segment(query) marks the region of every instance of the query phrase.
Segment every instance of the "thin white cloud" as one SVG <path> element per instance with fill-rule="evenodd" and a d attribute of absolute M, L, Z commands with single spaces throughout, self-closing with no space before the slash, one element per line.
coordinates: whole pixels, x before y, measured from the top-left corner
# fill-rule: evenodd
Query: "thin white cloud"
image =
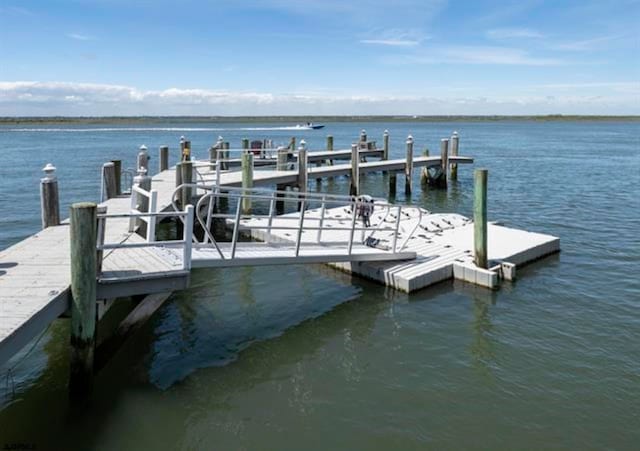
<path fill-rule="evenodd" d="M 411 55 L 397 55 L 385 57 L 384 61 L 390 64 L 466 64 L 489 65 L 511 65 L 534 66 L 550 66 L 567 64 L 559 59 L 533 56 L 526 51 L 521 49 L 505 47 L 485 46 L 444 46 L 430 49 L 429 52 Z"/>
<path fill-rule="evenodd" d="M 95 39 L 91 36 L 79 33 L 68 33 L 64 36 L 75 40 L 86 41 L 92 40 Z"/>
<path fill-rule="evenodd" d="M 539 39 L 544 37 L 543 34 L 535 30 L 527 28 L 499 28 L 495 29 L 487 30 L 485 34 L 490 39 L 500 40 L 507 39 L 518 39 L 522 38 L 529 39 Z"/>
<path fill-rule="evenodd" d="M 591 94 L 558 96 L 546 93 L 530 96 L 471 96 L 395 95 L 333 95 L 329 93 L 309 93 L 283 94 L 171 88 L 163 90 L 144 90 L 128 86 L 84 83 L 43 82 L 22 81 L 18 82 L 0 82 L 0 115 L 16 116 L 25 115 L 234 115 L 345 114 L 537 114 L 639 114 L 640 106 L 627 95 L 595 95 Z"/>
<path fill-rule="evenodd" d="M 595 50 L 606 46 L 607 43 L 620 39 L 624 36 L 621 35 L 611 35 L 583 40 L 568 42 L 554 44 L 550 46 L 554 50 L 571 51 L 581 52 Z"/>
<path fill-rule="evenodd" d="M 419 45 L 420 41 L 416 40 L 396 39 L 363 39 L 358 42 L 365 44 L 382 45 L 389 46 L 406 47 L 410 47 Z"/>

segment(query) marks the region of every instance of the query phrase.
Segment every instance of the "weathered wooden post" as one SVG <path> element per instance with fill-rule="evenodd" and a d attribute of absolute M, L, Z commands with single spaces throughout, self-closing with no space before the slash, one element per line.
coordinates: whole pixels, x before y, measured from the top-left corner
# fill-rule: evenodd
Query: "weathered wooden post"
<path fill-rule="evenodd" d="M 290 140 L 289 149 L 293 152 L 295 152 L 296 148 L 296 137 L 294 136 L 290 138 Z"/>
<path fill-rule="evenodd" d="M 459 139 L 458 132 L 454 131 L 450 139 L 451 150 L 450 154 L 455 157 L 458 156 Z M 450 166 L 450 176 L 451 180 L 457 180 L 458 167 L 456 163 L 452 163 Z"/>
<path fill-rule="evenodd" d="M 306 144 L 305 140 L 301 140 L 298 150 L 297 160 L 298 164 L 298 169 L 297 186 L 299 192 L 306 192 L 308 188 L 308 160 Z M 298 211 L 302 210 L 303 204 L 303 196 L 298 195 L 299 200 L 298 205 Z"/>
<path fill-rule="evenodd" d="M 426 166 L 422 168 L 421 175 L 421 185 L 423 189 L 428 185 L 429 179 L 429 175 L 428 166 Z M 428 157 L 429 155 L 429 149 L 425 148 L 423 152 L 423 156 Z"/>
<path fill-rule="evenodd" d="M 122 165 L 122 161 L 120 160 L 112 160 L 110 161 L 114 164 L 115 174 L 116 193 L 117 195 L 121 195 L 122 194 L 121 183 Z"/>
<path fill-rule="evenodd" d="M 487 255 L 488 257 L 487 242 L 488 244 L 487 235 L 488 228 L 487 221 L 487 189 L 488 169 L 476 169 L 474 172 L 474 262 L 476 266 L 484 269 L 488 268 Z"/>
<path fill-rule="evenodd" d="M 159 172 L 166 171 L 169 167 L 169 146 L 165 145 L 159 147 Z"/>
<path fill-rule="evenodd" d="M 334 149 L 334 138 L 332 135 L 328 135 L 326 138 L 326 147 L 327 151 L 333 151 Z M 329 165 L 333 165 L 334 164 L 333 159 L 332 159 L 327 160 L 327 161 Z"/>
<path fill-rule="evenodd" d="M 384 160 L 388 160 L 389 156 L 389 134 L 388 130 L 385 130 L 383 136 L 383 154 L 382 159 Z"/>
<path fill-rule="evenodd" d="M 188 139 L 187 141 L 184 136 L 182 136 L 180 141 L 181 155 L 181 161 L 190 161 L 191 159 L 191 143 Z"/>
<path fill-rule="evenodd" d="M 182 184 L 193 184 L 193 163 L 190 161 L 183 161 L 180 168 L 181 170 L 181 176 Z M 181 199 L 182 203 L 181 207 L 184 208 L 192 203 L 193 190 L 191 186 L 186 186 L 181 191 Z"/>
<path fill-rule="evenodd" d="M 151 191 L 152 178 L 148 176 L 145 168 L 140 167 L 136 175 L 133 180 L 133 184 L 146 191 Z M 139 193 L 132 191 L 132 196 L 135 196 L 135 204 L 137 209 L 142 212 L 147 212 L 149 208 L 149 199 L 145 196 Z M 134 223 L 139 227 L 142 234 L 147 233 L 145 228 L 146 224 L 141 218 L 136 218 Z"/>
<path fill-rule="evenodd" d="M 149 157 L 147 149 L 147 147 L 143 144 L 144 145 L 140 146 L 139 151 L 137 158 L 137 168 L 144 167 L 148 172 L 148 165 Z"/>
<path fill-rule="evenodd" d="M 253 187 L 253 159 L 254 155 L 248 151 L 244 151 L 241 156 L 242 182 L 243 194 L 250 195 Z M 251 199 L 247 197 L 242 199 L 242 214 L 250 214 L 252 205 Z"/>
<path fill-rule="evenodd" d="M 175 169 L 175 186 L 176 188 L 182 185 L 182 171 L 181 167 L 183 162 L 181 161 L 176 164 Z M 178 200 L 180 201 L 181 200 L 180 196 L 178 196 Z"/>
<path fill-rule="evenodd" d="M 285 147 L 280 146 L 282 147 L 278 147 L 277 152 L 277 164 L 276 169 L 279 171 L 283 171 L 287 170 L 287 165 L 289 149 Z"/>
<path fill-rule="evenodd" d="M 241 146 L 243 150 L 247 151 L 249 148 L 249 139 L 247 138 L 243 138 L 241 142 Z"/>
<path fill-rule="evenodd" d="M 363 146 L 366 144 L 367 140 L 367 134 L 365 130 L 363 128 L 360 133 L 360 145 Z"/>
<path fill-rule="evenodd" d="M 351 176 L 350 191 L 350 195 L 355 196 L 359 196 L 359 175 L 360 177 L 359 168 L 359 161 L 360 163 L 358 144 L 352 144 L 351 151 Z"/>
<path fill-rule="evenodd" d="M 230 147 L 230 143 L 228 142 L 224 142 L 223 145 L 224 152 L 223 157 L 226 161 L 223 163 L 222 168 L 226 170 L 230 169 L 229 168 L 229 163 L 228 161 L 230 157 L 230 150 L 229 152 Z"/>
<path fill-rule="evenodd" d="M 405 177 L 405 194 L 410 195 L 412 191 L 412 185 L 413 163 L 413 146 L 414 142 L 413 138 L 410 134 L 406 141 L 406 154 Z"/>
<path fill-rule="evenodd" d="M 70 398 L 74 401 L 82 401 L 87 399 L 91 392 L 93 383 L 95 338 L 97 272 L 97 251 L 96 246 L 97 230 L 97 207 L 95 203 L 74 203 L 70 209 L 70 248 L 71 270 L 71 288 L 72 300 L 71 304 L 70 367 L 69 392 Z"/>
<path fill-rule="evenodd" d="M 114 162 L 108 162 L 103 164 L 102 169 L 102 177 L 103 191 L 102 195 L 104 200 L 115 198 L 117 195 L 116 174 Z"/>
<path fill-rule="evenodd" d="M 298 154 L 297 158 L 298 164 L 298 174 L 297 183 L 299 191 L 307 192 L 308 172 L 307 168 L 308 164 L 307 159 L 307 155 L 306 142 L 303 140 L 301 140 L 298 150 Z"/>
<path fill-rule="evenodd" d="M 41 209 L 42 229 L 52 226 L 60 225 L 59 202 L 58 183 L 55 173 L 56 168 L 49 162 L 43 169 L 45 175 L 41 180 L 40 190 L 41 200 Z"/>
<path fill-rule="evenodd" d="M 446 188 L 447 186 L 448 159 L 449 138 L 445 138 L 441 140 L 441 174 L 437 181 L 439 188 Z"/>

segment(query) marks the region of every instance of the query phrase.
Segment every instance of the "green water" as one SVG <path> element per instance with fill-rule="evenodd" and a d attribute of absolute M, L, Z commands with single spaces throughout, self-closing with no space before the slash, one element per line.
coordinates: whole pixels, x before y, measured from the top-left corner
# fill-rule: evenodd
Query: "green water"
<path fill-rule="evenodd" d="M 14 366 L 11 378 L 2 377 L 0 388 L 0 445 L 21 443 L 43 449 L 382 449 L 637 449 L 640 438 L 640 153 L 640 124 L 629 122 L 505 122 L 485 123 L 441 123 L 389 124 L 394 154 L 401 157 L 404 138 L 412 132 L 418 147 L 437 149 L 439 140 L 456 129 L 461 133 L 461 153 L 476 157 L 476 167 L 489 167 L 489 218 L 516 227 L 560 236 L 562 253 L 518 269 L 518 280 L 492 292 L 459 282 L 448 282 L 408 295 L 316 265 L 195 271 L 190 289 L 174 295 L 97 377 L 93 401 L 80 415 L 70 412 L 67 404 L 68 320 L 58 320 L 26 357 L 18 356 L 0 369 L 1 376 Z M 26 206 L 1 218 L 0 249 L 38 230 L 38 182 L 40 168 L 50 160 L 59 167 L 62 204 L 97 197 L 97 170 L 104 159 L 120 157 L 132 163 L 137 145 L 176 144 L 180 135 L 186 133 L 200 153 L 220 135 L 233 142 L 245 136 L 268 137 L 285 142 L 291 131 L 242 130 L 256 125 L 224 124 L 225 130 L 207 130 L 212 124 L 193 124 L 192 130 L 140 129 L 69 131 L 72 127 L 43 131 L 17 131 L 15 127 L 0 128 L 0 149 L 10 158 L 0 169 L 2 201 Z M 434 211 L 455 211 L 470 216 L 473 200 L 471 167 L 460 167 L 460 179 L 445 192 L 416 190 L 409 201 Z M 324 131 L 304 135 L 311 148 L 320 148 L 326 134 L 334 134 L 337 147 L 346 148 L 362 128 L 379 141 L 386 124 L 329 123 Z M 362 181 L 365 192 L 386 196 L 387 183 L 383 175 L 367 175 Z M 339 178 L 309 188 L 344 193 L 349 179 Z M 14 150 L 30 155 L 26 162 Z"/>

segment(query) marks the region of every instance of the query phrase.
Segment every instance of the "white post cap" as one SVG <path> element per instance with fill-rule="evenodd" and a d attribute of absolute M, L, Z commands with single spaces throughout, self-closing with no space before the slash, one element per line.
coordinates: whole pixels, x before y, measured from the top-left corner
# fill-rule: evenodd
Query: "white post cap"
<path fill-rule="evenodd" d="M 55 173 L 56 169 L 57 168 L 50 163 L 47 163 L 45 167 L 42 169 L 45 174 L 45 179 L 50 180 L 55 180 L 56 178 Z"/>

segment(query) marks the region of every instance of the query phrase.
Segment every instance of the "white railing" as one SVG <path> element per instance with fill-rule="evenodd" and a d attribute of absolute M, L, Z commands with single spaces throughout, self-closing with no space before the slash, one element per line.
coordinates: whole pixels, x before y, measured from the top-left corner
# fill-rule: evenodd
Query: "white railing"
<path fill-rule="evenodd" d="M 268 243 L 275 238 L 274 231 L 285 231 L 295 236 L 294 256 L 298 256 L 301 248 L 306 244 L 320 244 L 346 248 L 347 254 L 351 256 L 356 238 L 356 232 L 360 232 L 360 244 L 369 244 L 376 240 L 376 234 L 383 232 L 390 233 L 391 242 L 386 251 L 393 253 L 402 252 L 419 226 L 423 215 L 423 209 L 416 207 L 390 204 L 380 201 L 368 202 L 360 198 L 317 193 L 281 191 L 227 187 L 221 188 L 215 185 L 184 184 L 175 189 L 172 199 L 173 209 L 178 209 L 176 199 L 181 190 L 187 188 L 198 188 L 209 191 L 196 204 L 196 217 L 204 232 L 203 242 L 193 241 L 197 247 L 214 247 L 221 259 L 234 258 L 241 231 L 258 230 L 264 232 L 264 241 Z M 225 256 L 211 231 L 214 219 L 232 222 L 233 226 L 230 247 L 230 256 Z M 300 214 L 296 216 L 276 216 L 276 203 L 285 200 L 298 202 Z M 262 203 L 268 203 L 268 214 L 242 214 L 242 206 L 245 199 L 251 200 L 254 210 Z M 234 214 L 217 212 L 213 205 L 223 198 L 236 202 Z M 344 219 L 326 215 L 327 207 L 344 207 L 349 215 L 349 226 L 343 226 Z M 403 217 L 416 221 L 410 231 L 401 231 L 401 221 Z M 303 231 L 317 231 L 314 242 L 302 242 Z M 331 235 L 332 240 L 323 239 L 323 232 L 346 232 L 347 238 Z M 369 218 L 378 218 L 375 224 L 364 225 L 364 212 L 369 208 Z M 319 215 L 310 219 L 307 214 L 309 209 L 315 205 L 319 208 Z M 262 220 L 255 224 L 241 224 L 243 220 Z M 406 234 L 399 244 L 398 239 L 402 232 Z M 395 218 L 389 225 L 388 216 Z M 409 212 L 418 212 L 412 216 Z"/>
<path fill-rule="evenodd" d="M 182 270 L 191 270 L 191 261 L 193 242 L 194 207 L 190 205 L 184 211 L 168 212 L 134 212 L 118 214 L 98 214 L 98 230 L 103 232 L 98 234 L 97 249 L 99 255 L 111 250 L 156 247 L 167 247 L 174 248 L 177 246 L 182 246 Z M 185 225 L 182 240 L 156 241 L 130 242 L 104 243 L 104 231 L 106 227 L 106 221 L 111 218 L 141 218 L 139 219 L 147 218 L 148 223 L 154 222 L 159 218 L 165 217 L 178 217 L 183 220 Z M 101 263 L 102 258 L 98 259 Z"/>
<path fill-rule="evenodd" d="M 146 237 L 148 242 L 155 242 L 156 216 L 152 214 L 157 212 L 158 195 L 157 190 L 146 191 L 137 184 L 133 184 L 131 190 L 131 200 L 129 232 L 134 232 L 140 220 L 146 223 Z M 152 213 L 148 215 L 142 213 Z"/>

